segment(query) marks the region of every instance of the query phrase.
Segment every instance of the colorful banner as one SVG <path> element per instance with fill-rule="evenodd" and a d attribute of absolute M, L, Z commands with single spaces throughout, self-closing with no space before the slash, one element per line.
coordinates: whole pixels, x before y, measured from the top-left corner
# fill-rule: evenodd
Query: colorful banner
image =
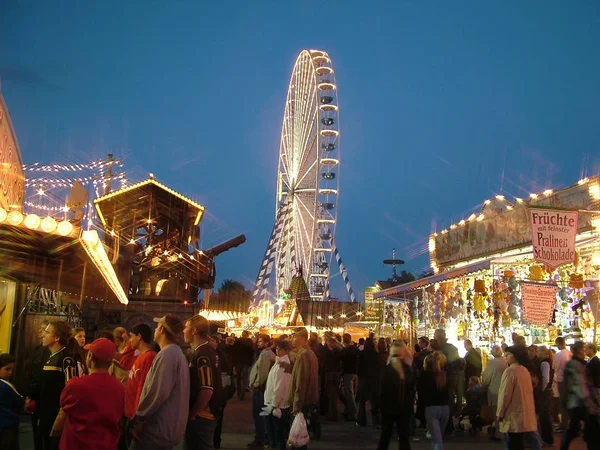
<path fill-rule="evenodd" d="M 556 296 L 559 288 L 555 285 L 531 283 L 521 283 L 523 315 L 523 319 L 531 324 L 540 325 L 547 325 L 551 322 L 553 309 L 556 302 Z"/>
<path fill-rule="evenodd" d="M 530 208 L 530 222 L 534 259 L 554 269 L 564 264 L 572 263 L 575 258 L 575 246 L 578 227 L 578 211 L 572 211 L 552 209 L 534 208 Z"/>

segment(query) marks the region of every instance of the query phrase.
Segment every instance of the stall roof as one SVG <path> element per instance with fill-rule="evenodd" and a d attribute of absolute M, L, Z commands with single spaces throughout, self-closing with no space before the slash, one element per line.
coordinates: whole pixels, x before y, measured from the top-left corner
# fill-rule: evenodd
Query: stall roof
<path fill-rule="evenodd" d="M 223 321 L 232 320 L 243 317 L 247 316 L 248 314 L 244 312 L 236 311 L 225 311 L 205 309 L 200 311 L 199 314 L 205 318 L 210 321 Z"/>
<path fill-rule="evenodd" d="M 105 299 L 112 302 L 128 303 L 127 297 L 117 279 L 111 264 L 95 231 L 86 231 L 82 233 L 78 227 L 66 236 L 44 232 L 38 229 L 28 229 L 24 226 L 14 226 L 0 222 L 0 257 L 3 261 L 1 275 L 26 283 L 37 284 L 42 287 L 92 298 Z"/>
<path fill-rule="evenodd" d="M 408 283 L 383 290 L 374 294 L 375 299 L 383 298 L 392 296 L 419 288 L 435 283 L 441 282 L 490 268 L 491 260 L 488 259 L 480 262 L 445 272 L 419 279 Z"/>

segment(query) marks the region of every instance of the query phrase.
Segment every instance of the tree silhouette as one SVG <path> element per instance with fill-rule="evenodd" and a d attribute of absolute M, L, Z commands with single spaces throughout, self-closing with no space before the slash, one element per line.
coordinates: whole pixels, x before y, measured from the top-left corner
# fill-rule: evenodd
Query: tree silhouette
<path fill-rule="evenodd" d="M 406 270 L 402 270 L 400 275 L 397 279 L 397 281 L 401 284 L 407 283 L 415 280 L 415 278 L 413 274 L 405 271 Z"/>
<path fill-rule="evenodd" d="M 230 279 L 225 279 L 221 284 L 217 292 L 212 294 L 210 298 L 209 309 L 231 311 L 241 311 L 246 312 L 253 301 L 251 292 L 246 290 L 243 284 L 237 281 Z"/>

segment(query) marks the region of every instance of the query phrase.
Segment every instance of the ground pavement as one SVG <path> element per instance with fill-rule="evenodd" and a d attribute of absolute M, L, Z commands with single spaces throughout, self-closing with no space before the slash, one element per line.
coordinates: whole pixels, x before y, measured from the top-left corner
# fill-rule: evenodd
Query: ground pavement
<path fill-rule="evenodd" d="M 348 449 L 372 450 L 376 449 L 379 437 L 379 431 L 371 427 L 359 428 L 352 422 L 339 421 L 334 423 L 323 420 L 322 437 L 320 441 L 311 441 L 308 446 L 310 450 L 325 450 Z M 222 449 L 233 450 L 247 450 L 247 444 L 254 438 L 253 424 L 251 416 L 251 396 L 247 395 L 245 401 L 240 401 L 236 398 L 232 399 L 225 410 Z M 447 438 L 444 443 L 444 450 L 503 450 L 503 443 L 490 441 L 485 431 L 478 436 L 473 437 L 466 434 Z M 25 417 L 21 426 L 21 450 L 33 450 L 31 427 Z M 429 450 L 432 442 L 426 439 L 424 430 L 418 430 L 419 441 L 411 443 L 412 450 Z M 571 450 L 586 450 L 583 440 L 579 438 L 571 444 Z M 561 435 L 555 435 L 555 447 L 547 447 L 558 449 Z M 392 441 L 389 448 L 393 450 L 397 449 L 397 442 Z"/>

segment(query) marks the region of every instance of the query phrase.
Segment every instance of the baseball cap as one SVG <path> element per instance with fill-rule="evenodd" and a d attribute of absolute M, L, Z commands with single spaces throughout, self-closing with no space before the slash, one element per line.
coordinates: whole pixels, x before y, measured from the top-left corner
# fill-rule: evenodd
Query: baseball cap
<path fill-rule="evenodd" d="M 167 315 L 162 317 L 153 319 L 156 323 L 164 327 L 171 335 L 176 336 L 181 332 L 181 321 L 176 317 L 172 315 Z"/>
<path fill-rule="evenodd" d="M 114 357 L 116 352 L 116 348 L 113 342 L 106 338 L 99 338 L 91 343 L 84 346 L 84 349 L 90 351 L 93 356 L 98 359 L 104 361 L 108 362 L 112 361 Z"/>

